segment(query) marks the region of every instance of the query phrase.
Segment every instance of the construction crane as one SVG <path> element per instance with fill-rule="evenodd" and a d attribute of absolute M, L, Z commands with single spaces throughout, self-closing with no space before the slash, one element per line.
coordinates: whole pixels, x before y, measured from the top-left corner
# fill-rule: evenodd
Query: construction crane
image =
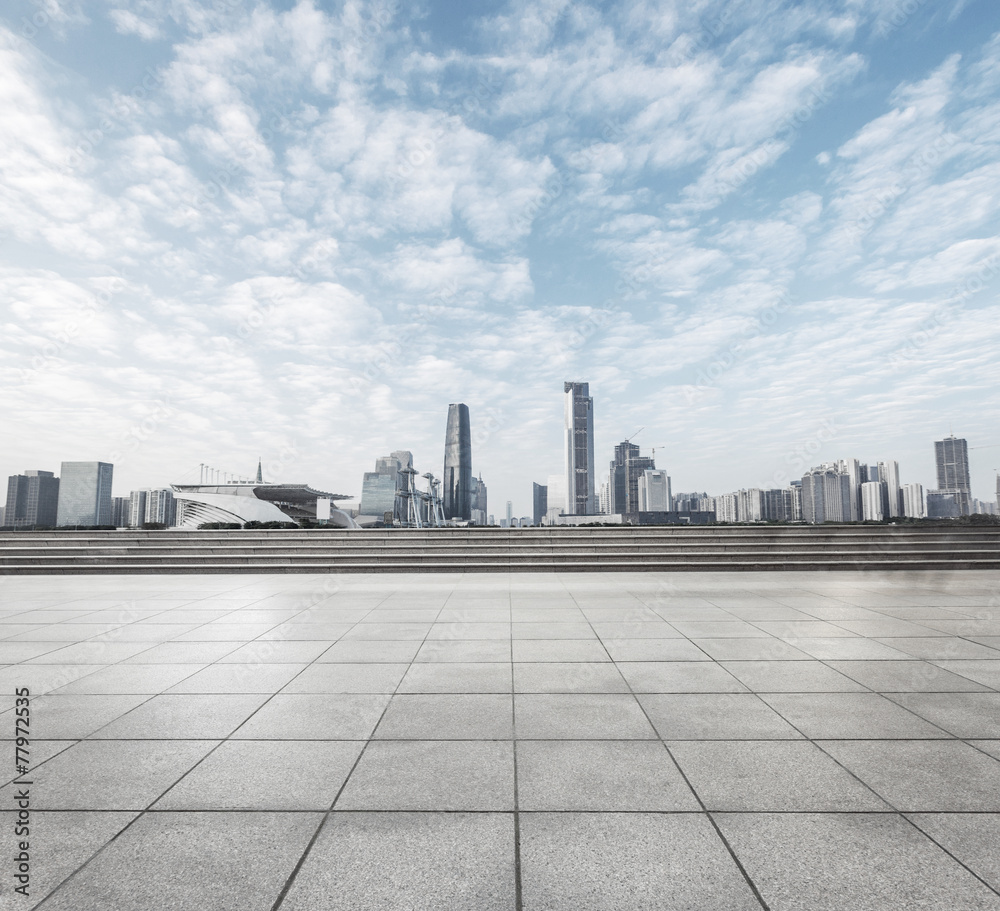
<path fill-rule="evenodd" d="M 635 431 L 630 437 L 625 438 L 624 443 L 628 443 L 644 429 L 644 426 Z"/>

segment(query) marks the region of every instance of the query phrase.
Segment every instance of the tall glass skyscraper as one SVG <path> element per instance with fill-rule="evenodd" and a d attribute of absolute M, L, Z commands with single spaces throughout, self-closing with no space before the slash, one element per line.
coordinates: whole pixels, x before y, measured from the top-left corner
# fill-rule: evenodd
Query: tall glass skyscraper
<path fill-rule="evenodd" d="M 971 511 L 971 491 L 967 441 L 962 438 L 956 438 L 952 435 L 945 439 L 935 442 L 935 453 L 938 488 L 934 493 L 943 493 L 951 496 L 957 506 L 960 515 L 968 515 Z"/>
<path fill-rule="evenodd" d="M 59 488 L 60 479 L 55 477 L 51 471 L 28 470 L 22 475 L 9 476 L 4 523 L 14 527 L 31 527 L 37 525 L 56 525 Z"/>
<path fill-rule="evenodd" d="M 57 525 L 75 525 L 88 526 L 112 524 L 112 510 L 111 497 L 113 464 L 94 461 L 90 462 L 62 462 L 58 502 Z"/>
<path fill-rule="evenodd" d="M 589 383 L 564 382 L 565 402 L 565 458 L 566 498 L 565 513 L 569 515 L 597 515 L 597 505 L 595 491 L 593 400 L 589 394 Z"/>
<path fill-rule="evenodd" d="M 444 461 L 443 496 L 443 508 L 445 519 L 471 520 L 472 502 L 472 463 L 470 417 L 467 405 L 459 403 L 449 405 L 446 433 Z"/>

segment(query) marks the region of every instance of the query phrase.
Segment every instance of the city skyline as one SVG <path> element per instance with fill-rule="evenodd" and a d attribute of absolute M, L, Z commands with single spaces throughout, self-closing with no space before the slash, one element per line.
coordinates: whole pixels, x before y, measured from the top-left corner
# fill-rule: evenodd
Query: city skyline
<path fill-rule="evenodd" d="M 457 399 L 472 410 L 475 459 L 493 500 L 530 513 L 531 484 L 563 470 L 558 390 L 567 377 L 588 380 L 595 398 L 595 464 L 631 433 L 683 489 L 735 490 L 839 458 L 898 461 L 905 480 L 936 487 L 926 443 L 955 430 L 968 440 L 973 497 L 992 498 L 996 449 L 999 422 L 1000 151 L 985 125 L 997 119 L 993 74 L 1000 66 L 1000 10 L 984 0 L 935 4 L 776 2 L 766 18 L 734 4 L 500 4 L 484 12 L 449 3 L 345 5 L 248 1 L 221 9 L 187 1 L 143 4 L 139 11 L 13 0 L 0 19 L 5 205 L 0 221 L 4 332 L 0 336 L 2 471 L 55 470 L 64 458 L 112 462 L 117 491 L 195 480 L 200 461 L 245 473 L 262 453 L 273 477 L 361 496 L 361 478 L 378 455 L 406 446 L 425 470 L 440 468 L 440 414 Z"/>

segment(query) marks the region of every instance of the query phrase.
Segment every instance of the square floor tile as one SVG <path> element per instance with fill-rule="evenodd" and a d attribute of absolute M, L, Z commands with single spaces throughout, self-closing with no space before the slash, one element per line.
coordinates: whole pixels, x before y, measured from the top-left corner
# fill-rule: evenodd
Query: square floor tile
<path fill-rule="evenodd" d="M 153 805 L 155 810 L 328 810 L 365 744 L 358 741 L 228 741 L 223 743 Z"/>
<path fill-rule="evenodd" d="M 759 911 L 759 904 L 708 819 L 702 814 L 525 813 L 520 816 L 523 907 L 527 909 L 570 909 L 582 911 L 644 911 L 655 908 L 686 908 L 706 911 Z"/>
<path fill-rule="evenodd" d="M 830 666 L 874 691 L 881 692 L 913 692 L 982 691 L 987 688 L 969 679 L 950 672 L 928 662 L 918 661 L 829 661 Z"/>
<path fill-rule="evenodd" d="M 512 735 L 512 704 L 510 695 L 478 694 L 442 694 L 438 695 L 395 695 L 374 735 L 378 739 L 439 740 L 493 740 L 510 739 Z"/>
<path fill-rule="evenodd" d="M 514 768 L 512 742 L 468 741 L 413 741 L 373 742 L 369 744 L 337 803 L 337 810 L 371 810 L 512 811 L 514 807 Z"/>
<path fill-rule="evenodd" d="M 946 814 L 908 814 L 908 818 L 921 830 L 995 889 L 1000 889 L 1000 814 L 973 814 L 950 813 Z"/>
<path fill-rule="evenodd" d="M 621 694 L 519 694 L 514 697 L 517 739 L 605 739 L 610 740 L 653 739 L 656 735 L 634 696 Z"/>
<path fill-rule="evenodd" d="M 340 641 L 331 646 L 316 659 L 318 663 L 409 663 L 414 659 L 420 647 L 420 641 L 354 641 L 348 642 Z"/>
<path fill-rule="evenodd" d="M 264 663 L 258 664 L 236 663 L 232 664 L 214 664 L 192 675 L 170 688 L 170 693 L 233 694 L 249 693 L 264 694 L 273 694 L 286 685 L 305 668 L 305 664 L 282 664 Z"/>
<path fill-rule="evenodd" d="M 721 663 L 730 673 L 754 692 L 814 692 L 865 691 L 863 685 L 818 661 L 726 661 Z"/>
<path fill-rule="evenodd" d="M 19 900 L 24 908 L 36 906 L 57 886 L 96 853 L 136 817 L 136 812 L 35 811 L 31 815 L 29 846 L 30 860 L 30 903 L 12 896 L 6 907 L 17 909 Z M 0 812 L 0 823 L 6 831 L 14 831 L 17 813 L 13 811 Z M 11 879 L 11 887 L 17 884 Z"/>
<path fill-rule="evenodd" d="M 283 689 L 282 693 L 313 693 L 317 694 L 360 693 L 389 694 L 394 693 L 409 665 L 405 664 L 349 664 L 317 663 L 307 667 L 293 678 Z"/>
<path fill-rule="evenodd" d="M 698 811 L 700 806 L 668 753 L 660 743 L 649 741 L 523 741 L 517 745 L 519 807 L 523 811 Z"/>
<path fill-rule="evenodd" d="M 744 692 L 747 688 L 722 666 L 714 662 L 622 662 L 616 665 L 633 691 L 637 693 L 720 692 Z"/>
<path fill-rule="evenodd" d="M 388 911 L 393 908 L 420 911 L 509 911 L 515 907 L 514 834 L 513 814 L 348 812 L 331 814 L 281 906 L 282 911 L 339 911 Z"/>
<path fill-rule="evenodd" d="M 168 789 L 216 745 L 216 741 L 175 741 L 165 742 L 141 741 L 82 741 L 55 756 L 33 771 L 31 795 L 33 810 L 143 810 Z M 0 790 L 0 799 L 9 807 L 17 785 L 11 784 Z"/>
<path fill-rule="evenodd" d="M 648 694 L 639 696 L 639 700 L 661 738 L 668 740 L 737 740 L 802 739 L 802 735 L 756 695 L 747 693 L 712 693 L 708 694 Z"/>
<path fill-rule="evenodd" d="M 273 697 L 233 734 L 235 739 L 266 740 L 364 740 L 369 738 L 390 699 L 389 695 L 375 694 L 279 694 Z"/>
<path fill-rule="evenodd" d="M 512 641 L 512 654 L 514 662 L 610 662 L 611 658 L 601 641 L 595 639 L 577 640 L 521 640 Z"/>
<path fill-rule="evenodd" d="M 709 810 L 766 812 L 771 811 L 887 811 L 887 805 L 812 743 L 797 741 L 704 741 L 670 741 L 668 745 L 693 788 Z"/>
<path fill-rule="evenodd" d="M 719 639 L 696 638 L 692 642 L 716 661 L 737 660 L 753 661 L 800 660 L 809 659 L 808 655 L 785 641 L 771 638 Z"/>
<path fill-rule="evenodd" d="M 32 740 L 43 739 L 63 740 L 84 738 L 140 705 L 150 697 L 140 694 L 123 695 L 115 694 L 68 694 L 55 693 L 31 699 L 30 733 Z M 4 733 L 4 737 L 14 738 L 13 709 L 5 713 L 5 718 L 10 718 L 9 731 Z"/>
<path fill-rule="evenodd" d="M 496 663 L 509 662 L 511 658 L 511 640 L 492 639 L 494 640 L 437 640 L 424 642 L 416 656 L 415 662 L 453 662 L 464 663 L 479 662 Z"/>
<path fill-rule="evenodd" d="M 294 813 L 149 813 L 137 821 L 51 898 L 45 907 L 65 911 L 97 911 L 103 909 L 138 911 L 168 907 L 252 911 L 269 911 L 320 821 L 320 814 Z"/>
<path fill-rule="evenodd" d="M 197 739 L 223 739 L 231 734 L 266 701 L 267 696 L 262 694 L 235 695 L 165 694 L 148 698 L 143 704 L 97 731 L 90 736 L 100 739 L 159 739 L 174 740 Z"/>
<path fill-rule="evenodd" d="M 810 739 L 891 739 L 948 738 L 945 732 L 879 694 L 871 693 L 774 693 L 762 695 L 762 699 Z"/>
<path fill-rule="evenodd" d="M 608 639 L 603 642 L 612 659 L 617 662 L 628 661 L 710 661 L 710 657 L 694 643 L 685 639 Z"/>
<path fill-rule="evenodd" d="M 889 699 L 951 734 L 964 739 L 979 738 L 1000 738 L 1000 693 L 954 693 L 897 693 L 888 695 Z"/>
<path fill-rule="evenodd" d="M 514 666 L 514 690 L 518 693 L 627 693 L 629 689 L 618 668 L 613 663 L 519 663 Z"/>
<path fill-rule="evenodd" d="M 474 662 L 470 663 L 448 662 L 413 663 L 406 672 L 398 691 L 402 693 L 512 693 L 512 667 L 510 663 Z"/>
<path fill-rule="evenodd" d="M 160 664 L 141 665 L 119 664 L 98 670 L 74 681 L 56 691 L 55 694 L 122 694 L 153 695 L 161 693 L 201 670 L 204 664 L 182 664 L 178 665 Z"/>
<path fill-rule="evenodd" d="M 772 911 L 844 911 L 887 911 L 891 909 L 937 909 L 941 911 L 998 911 L 1000 899 L 932 842 L 898 816 L 890 814 L 718 814 L 715 819 Z"/>
<path fill-rule="evenodd" d="M 1000 762 L 959 741 L 860 741 L 837 740 L 821 742 L 822 748 L 898 810 L 905 812 L 980 811 L 997 812 L 1000 808 Z"/>

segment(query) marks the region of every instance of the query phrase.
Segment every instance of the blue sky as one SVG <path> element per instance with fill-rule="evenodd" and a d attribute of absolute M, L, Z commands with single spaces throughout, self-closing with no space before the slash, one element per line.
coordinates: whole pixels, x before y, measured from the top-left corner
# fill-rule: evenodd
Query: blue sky
<path fill-rule="evenodd" d="M 491 511 L 530 512 L 530 484 L 562 469 L 562 381 L 589 381 L 594 396 L 598 462 L 607 465 L 614 443 L 630 435 L 671 474 L 675 492 L 781 485 L 810 465 L 842 457 L 899 460 L 901 479 L 935 487 L 932 442 L 953 430 L 973 447 L 1000 444 L 1000 236 L 1000 10 L 992 0 L 843 0 L 712 2 L 349 3 L 161 0 L 11 0 L 0 23 L 0 372 L 3 382 L 1 472 L 55 468 L 61 460 L 105 458 L 116 462 L 116 491 L 194 479 L 200 462 L 248 474 L 262 455 L 267 475 L 357 496 L 377 455 L 411 448 L 419 470 L 440 473 L 448 402 L 465 401 L 472 412 L 474 469 L 489 486 Z M 970 452 L 975 496 L 992 497 L 1000 446 Z"/>

